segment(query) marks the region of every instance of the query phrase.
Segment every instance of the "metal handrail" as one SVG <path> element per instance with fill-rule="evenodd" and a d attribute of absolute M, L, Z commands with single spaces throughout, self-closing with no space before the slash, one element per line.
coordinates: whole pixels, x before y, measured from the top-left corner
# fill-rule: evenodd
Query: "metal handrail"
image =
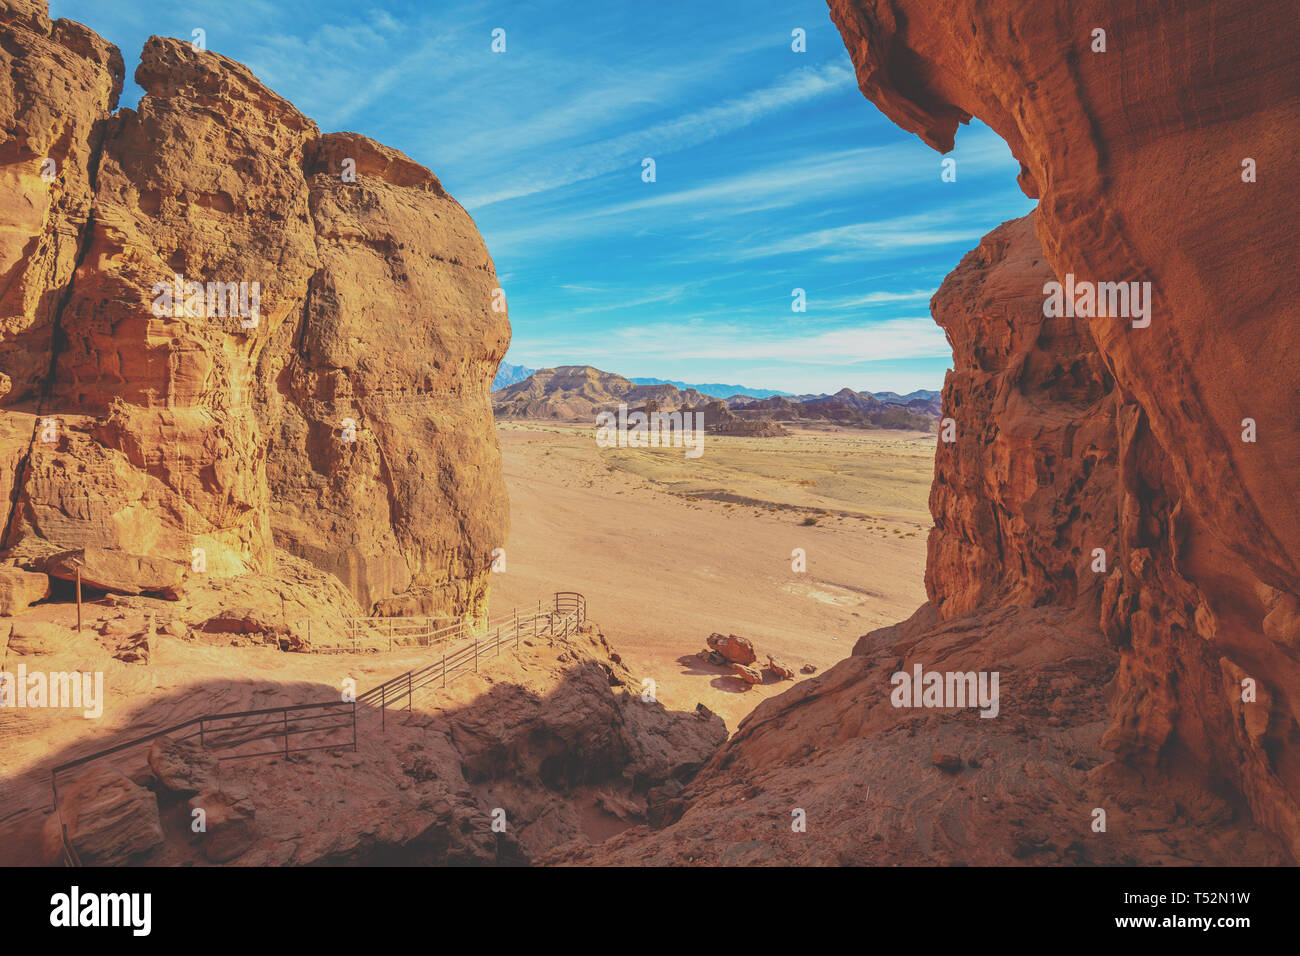
<path fill-rule="evenodd" d="M 284 737 L 283 749 L 217 757 L 220 761 L 262 756 L 287 756 L 292 753 L 338 748 L 346 744 L 290 748 L 289 737 L 300 734 L 326 732 L 347 723 L 300 727 L 301 720 L 290 724 L 290 713 L 348 707 L 348 714 L 319 714 L 315 720 L 345 715 L 352 718 L 352 750 L 357 750 L 356 704 L 380 702 L 381 726 L 386 729 L 385 715 L 389 704 L 406 698 L 409 711 L 415 692 L 441 677 L 444 688 L 449 674 L 467 670 L 471 660 L 476 671 L 480 655 L 512 641 L 517 647 L 525 631 L 531 629 L 529 636 L 535 637 L 546 632 L 539 626 L 543 621 L 551 633 L 566 637 L 586 621 L 586 599 L 580 592 L 556 592 L 551 611 L 542 611 L 540 601 L 534 614 L 520 617 L 517 608 L 495 620 L 495 634 L 443 655 L 442 660 L 408 671 L 368 690 L 351 701 L 339 700 L 203 715 L 56 766 L 50 771 L 54 811 L 59 814 L 58 774 L 164 737 L 187 741 L 198 736 L 202 746 L 208 747 L 208 733 L 246 732 L 274 724 L 281 728 L 278 732 L 239 736 L 238 740 L 213 745 L 211 749 L 228 749 L 260 740 Z M 66 865 L 81 865 L 60 814 L 60 833 Z M 276 715 L 281 719 L 207 729 L 207 725 L 225 720 Z"/>

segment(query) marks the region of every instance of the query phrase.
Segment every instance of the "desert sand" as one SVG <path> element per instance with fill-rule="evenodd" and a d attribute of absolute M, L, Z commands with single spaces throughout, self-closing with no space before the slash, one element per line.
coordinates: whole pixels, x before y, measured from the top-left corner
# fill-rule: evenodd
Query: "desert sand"
<path fill-rule="evenodd" d="M 599 449 L 589 426 L 504 420 L 498 425 L 512 516 L 504 571 L 492 575 L 492 613 L 562 590 L 584 591 L 590 613 L 635 675 L 654 681 L 657 697 L 671 710 L 689 710 L 699 701 L 723 717 L 730 731 L 763 699 L 790 687 L 788 680 L 748 688 L 740 678 L 696 658 L 710 632 L 734 633 L 754 641 L 762 665 L 769 653 L 797 670 L 807 662 L 822 670 L 846 656 L 859 635 L 907 617 L 925 598 L 923 582 L 935 435 L 846 429 L 798 430 L 789 438 L 706 437 L 703 457 L 688 460 L 679 449 Z M 792 551 L 806 552 L 806 573 L 792 571 Z"/>

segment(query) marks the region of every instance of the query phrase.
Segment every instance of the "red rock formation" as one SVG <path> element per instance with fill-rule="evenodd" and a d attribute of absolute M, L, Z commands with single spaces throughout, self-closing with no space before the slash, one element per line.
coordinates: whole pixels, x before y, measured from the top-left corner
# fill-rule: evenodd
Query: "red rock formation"
<path fill-rule="evenodd" d="M 1153 295 L 1149 328 L 1118 318 L 1092 320 L 1088 327 L 1123 399 L 1117 411 L 1121 484 L 1116 571 L 1107 581 L 1101 624 L 1123 652 L 1108 745 L 1130 760 L 1190 769 L 1211 786 L 1225 781 L 1244 795 L 1256 817 L 1300 853 L 1300 751 L 1295 746 L 1300 668 L 1292 610 L 1300 593 L 1300 425 L 1291 408 L 1300 344 L 1286 316 L 1295 312 L 1289 285 L 1300 250 L 1286 175 L 1292 152 L 1287 134 L 1300 120 L 1300 23 L 1289 3 L 1199 2 L 1143 9 L 1107 0 L 1049 6 L 990 6 L 964 0 L 942 12 L 908 0 L 830 0 L 831 11 L 856 65 L 863 93 L 898 123 L 941 151 L 951 149 L 958 124 L 976 115 L 1003 136 L 1020 162 L 1025 193 L 1040 199 L 1036 230 L 1052 272 L 1093 281 L 1150 281 Z M 1242 704 L 1243 677 L 1259 684 L 1258 702 Z M 1242 441 L 1244 419 L 1254 420 L 1258 442 Z"/>
<path fill-rule="evenodd" d="M 712 633 L 706 639 L 707 646 L 722 655 L 727 661 L 744 665 L 752 664 L 756 659 L 756 653 L 751 640 L 735 635 L 725 635 L 718 633 Z"/>
<path fill-rule="evenodd" d="M 120 55 L 83 26 L 48 19 L 41 3 L 10 3 L 0 8 L 9 79 L 0 92 L 6 161 L 0 167 L 1 258 L 13 278 L 0 301 L 0 465 L 6 512 L 0 555 L 39 569 L 55 552 L 90 547 L 188 568 L 199 548 L 207 576 L 259 574 L 284 580 L 285 550 L 340 578 L 363 608 L 466 617 L 485 613 L 489 556 L 505 536 L 505 498 L 487 388 L 510 334 L 505 313 L 492 311 L 495 269 L 470 219 L 430 172 L 400 154 L 354 134 L 321 135 L 315 125 L 235 62 L 176 40 L 150 38 L 135 77 L 145 92 L 137 107 L 112 113 L 123 76 Z M 56 159 L 57 176 L 48 185 L 38 175 L 44 156 Z"/>
<path fill-rule="evenodd" d="M 1042 285 L 1054 278 L 1035 237 L 1033 214 L 1003 225 L 986 236 L 943 283 L 932 304 L 936 321 L 945 329 L 957 360 L 945 383 L 943 403 L 955 422 L 957 442 L 939 441 L 930 503 L 935 525 L 930 535 L 926 574 L 927 593 L 943 620 L 995 604 L 1032 606 L 1047 602 L 1071 604 L 1085 594 L 1097 605 L 1105 575 L 1092 571 L 1096 547 L 1113 563 L 1117 541 L 1117 479 L 1116 389 L 1083 319 L 1047 319 L 1042 316 Z"/>
<path fill-rule="evenodd" d="M 119 50 L 79 24 L 66 20 L 51 21 L 41 0 L 5 0 L 0 6 L 6 41 L 0 49 L 0 130 L 4 130 L 0 156 L 0 268 L 6 280 L 0 295 L 0 405 L 36 396 L 49 374 L 54 331 L 86 232 L 98 155 L 109 113 L 115 108 L 125 75 Z"/>

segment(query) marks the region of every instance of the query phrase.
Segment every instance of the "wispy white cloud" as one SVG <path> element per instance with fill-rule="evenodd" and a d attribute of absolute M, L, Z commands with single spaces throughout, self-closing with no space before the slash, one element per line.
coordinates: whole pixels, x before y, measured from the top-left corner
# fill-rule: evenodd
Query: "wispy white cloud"
<path fill-rule="evenodd" d="M 858 308 L 864 306 L 903 302 L 929 301 L 935 290 L 931 289 L 902 292 L 875 291 L 864 295 L 823 299 L 814 297 L 808 301 L 809 308 L 838 310 Z"/>
<path fill-rule="evenodd" d="M 787 331 L 756 333 L 750 328 L 714 325 L 698 327 L 682 324 L 623 325 L 600 336 L 533 339 L 522 339 L 515 345 L 520 354 L 526 353 L 538 361 L 557 361 L 575 353 L 598 354 L 613 367 L 628 367 L 689 356 L 693 360 L 725 360 L 729 362 L 770 362 L 822 367 L 831 367 L 900 359 L 951 359 L 951 349 L 943 332 L 928 315 L 884 320 L 857 327 L 826 330 L 809 334 L 793 324 Z"/>
<path fill-rule="evenodd" d="M 954 212 L 943 212 L 913 214 L 810 231 L 738 249 L 719 252 L 720 256 L 734 262 L 828 249 L 833 255 L 826 261 L 847 261 L 896 249 L 938 246 L 977 241 L 988 228 L 978 224 L 960 222 Z"/>
<path fill-rule="evenodd" d="M 566 150 L 523 173 L 512 174 L 511 181 L 490 192 L 466 196 L 462 203 L 470 210 L 571 185 L 623 168 L 637 171 L 643 157 L 661 157 L 735 131 L 777 111 L 808 102 L 827 93 L 844 88 L 854 82 L 853 70 L 838 62 L 817 68 L 806 68 L 789 73 L 774 84 L 714 106 L 688 112 L 673 119 L 651 125 L 646 128 Z"/>
<path fill-rule="evenodd" d="M 663 183 L 637 184 L 635 189 L 653 194 L 621 203 L 566 196 L 565 201 L 534 210 L 519 224 L 491 231 L 492 247 L 499 252 L 537 250 L 541 244 L 562 239 L 586 240 L 612 233 L 627 234 L 629 230 L 644 223 L 692 221 L 702 224 L 730 224 L 737 216 L 795 207 L 806 209 L 818 202 L 834 199 L 842 206 L 850 196 L 855 204 L 866 205 L 896 189 L 903 177 L 899 170 L 910 170 L 929 149 L 906 140 L 884 146 L 841 150 L 782 161 L 730 176 L 719 177 L 685 189 L 672 189 Z M 1005 144 L 984 127 L 973 132 L 963 154 L 963 172 L 968 176 L 1006 170 Z M 714 237 L 705 235 L 696 237 L 706 241 Z M 971 216 L 982 210 L 970 209 Z"/>

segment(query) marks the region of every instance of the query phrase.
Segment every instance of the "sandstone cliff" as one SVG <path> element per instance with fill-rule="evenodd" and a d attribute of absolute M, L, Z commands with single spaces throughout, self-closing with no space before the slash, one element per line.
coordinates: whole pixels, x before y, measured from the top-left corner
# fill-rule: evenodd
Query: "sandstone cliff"
<path fill-rule="evenodd" d="M 191 578 L 257 574 L 292 590 L 302 575 L 281 575 L 287 552 L 338 578 L 351 595 L 343 608 L 465 617 L 485 612 L 489 556 L 505 537 L 505 495 L 487 388 L 510 337 L 505 313 L 492 310 L 495 269 L 471 220 L 427 169 L 355 133 L 326 134 L 234 61 L 174 39 L 150 38 L 134 76 L 145 92 L 136 109 L 114 110 L 124 74 L 119 52 L 82 26 L 48 18 L 43 2 L 0 4 L 7 81 L 0 91 L 4 163 L 0 165 L 0 253 L 7 278 L 0 304 L 0 496 L 5 505 L 0 555 L 36 570 L 50 570 L 56 553 L 85 547 L 171 565 Z M 139 582 L 105 580 L 107 589 L 140 590 Z"/>
<path fill-rule="evenodd" d="M 1035 229 L 1053 274 L 1097 281 L 1148 281 L 1153 293 L 1150 327 L 1139 328 L 1125 318 L 1093 319 L 1087 329 L 1119 391 L 1116 413 L 1119 496 L 1116 517 L 1087 535 L 1091 547 L 1113 534 L 1117 550 L 1103 595 L 1101 625 L 1121 655 L 1106 745 L 1128 760 L 1196 775 L 1208 786 L 1242 793 L 1256 819 L 1300 853 L 1300 750 L 1296 749 L 1300 580 L 1300 425 L 1293 413 L 1300 345 L 1292 327 L 1296 309 L 1288 290 L 1300 248 L 1293 226 L 1295 203 L 1285 177 L 1291 154 L 1287 133 L 1300 122 L 1300 24 L 1290 3 L 1200 2 L 1142 7 L 1102 1 L 1012 8 L 961 1 L 941 15 L 913 1 L 831 0 L 831 11 L 854 60 L 863 93 L 895 121 L 941 151 L 951 148 L 959 123 L 978 116 L 1005 138 L 1021 165 L 1021 187 L 1039 202 Z M 1065 528 L 1058 550 L 1068 553 L 1080 516 L 1063 524 L 1047 520 L 1038 531 Z M 1259 686 L 1256 703 L 1241 701 L 1246 677 Z M 1072 504 L 1084 512 L 1102 503 L 1094 494 Z M 1257 441 L 1243 441 L 1247 418 L 1254 423 Z"/>

